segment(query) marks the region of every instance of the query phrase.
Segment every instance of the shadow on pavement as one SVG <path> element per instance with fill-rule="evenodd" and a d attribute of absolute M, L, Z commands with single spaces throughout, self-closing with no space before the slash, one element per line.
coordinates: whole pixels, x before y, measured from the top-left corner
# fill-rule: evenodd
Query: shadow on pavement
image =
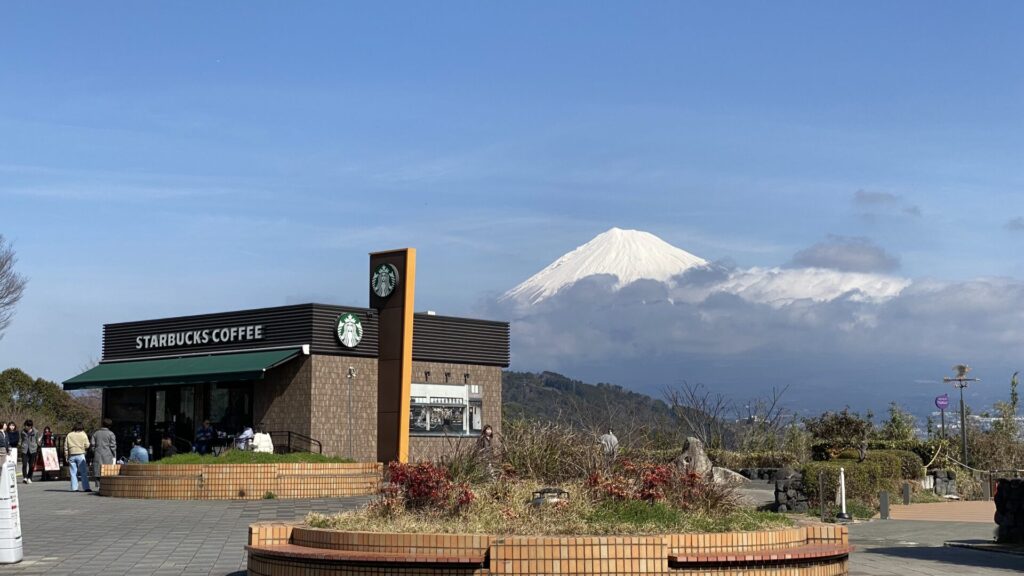
<path fill-rule="evenodd" d="M 952 565 L 1020 571 L 1024 568 L 1024 561 L 1020 557 L 994 552 L 986 552 L 961 548 L 943 547 L 877 547 L 862 549 L 857 553 L 867 555 L 875 555 L 914 560 L 932 561 Z"/>

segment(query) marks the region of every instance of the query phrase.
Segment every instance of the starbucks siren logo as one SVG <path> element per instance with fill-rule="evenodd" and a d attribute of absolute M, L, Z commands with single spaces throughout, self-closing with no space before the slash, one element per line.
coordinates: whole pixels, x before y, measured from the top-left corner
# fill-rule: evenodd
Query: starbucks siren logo
<path fill-rule="evenodd" d="M 386 298 L 392 294 L 399 281 L 398 272 L 397 268 L 391 264 L 381 264 L 374 272 L 371 278 L 371 288 L 376 295 L 382 298 Z"/>
<path fill-rule="evenodd" d="M 345 313 L 338 318 L 337 327 L 337 336 L 340 342 L 345 346 L 349 348 L 355 348 L 361 340 L 363 333 L 363 329 L 360 320 L 355 314 L 349 313 Z"/>

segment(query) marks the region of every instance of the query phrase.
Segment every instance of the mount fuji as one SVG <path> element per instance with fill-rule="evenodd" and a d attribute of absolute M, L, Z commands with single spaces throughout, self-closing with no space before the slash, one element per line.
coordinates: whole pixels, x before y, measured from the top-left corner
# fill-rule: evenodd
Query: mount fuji
<path fill-rule="evenodd" d="M 668 243 L 649 232 L 611 228 L 559 258 L 539 272 L 502 295 L 498 302 L 515 304 L 519 307 L 530 307 L 551 299 L 561 291 L 586 278 L 601 275 L 609 275 L 616 278 L 611 290 L 616 291 L 639 280 L 652 280 L 666 285 L 670 302 L 698 303 L 717 293 L 733 294 L 746 301 L 778 307 L 799 301 L 828 302 L 844 296 L 854 301 L 883 302 L 896 296 L 911 283 L 907 279 L 885 274 L 846 271 L 820 267 L 727 269 Z M 685 272 L 704 269 L 714 272 L 712 282 L 685 283 L 681 277 Z"/>
<path fill-rule="evenodd" d="M 610 229 L 559 258 L 536 274 L 504 294 L 500 300 L 511 300 L 531 304 L 539 303 L 578 281 L 591 276 L 607 274 L 617 277 L 614 289 L 619 289 L 638 280 L 647 279 L 668 283 L 675 277 L 691 269 L 708 266 L 708 261 L 670 244 L 651 233 L 635 230 L 626 230 L 615 227 Z"/>

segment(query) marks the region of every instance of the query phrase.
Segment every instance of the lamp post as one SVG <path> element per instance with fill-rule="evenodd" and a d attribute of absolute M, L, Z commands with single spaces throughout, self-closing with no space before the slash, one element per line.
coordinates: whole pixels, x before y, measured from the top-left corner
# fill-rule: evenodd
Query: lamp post
<path fill-rule="evenodd" d="M 967 436 L 965 408 L 963 392 L 970 382 L 976 382 L 981 380 L 976 378 L 968 378 L 967 375 L 971 369 L 967 364 L 959 364 L 952 367 L 956 373 L 956 377 L 944 377 L 943 382 L 952 383 L 960 391 L 960 406 L 961 432 L 963 463 L 965 466 L 969 465 L 968 458 Z"/>

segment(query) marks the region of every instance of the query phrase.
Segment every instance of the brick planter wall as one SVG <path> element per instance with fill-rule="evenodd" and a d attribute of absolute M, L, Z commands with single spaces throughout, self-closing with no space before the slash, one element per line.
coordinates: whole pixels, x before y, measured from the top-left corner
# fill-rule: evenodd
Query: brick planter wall
<path fill-rule="evenodd" d="M 127 498 L 196 500 L 211 499 L 262 499 L 270 493 L 276 498 L 311 498 L 368 495 L 378 492 L 383 467 L 378 463 L 283 463 L 279 464 L 170 465 L 148 464 L 126 464 L 116 469 L 116 475 L 106 475 L 115 472 L 115 466 L 103 467 L 99 493 L 103 496 Z"/>
<path fill-rule="evenodd" d="M 319 530 L 277 523 L 251 525 L 248 570 L 252 576 L 280 576 L 374 574 L 468 575 L 525 574 L 620 574 L 708 576 L 840 576 L 848 574 L 847 555 L 849 551 L 846 526 L 815 525 L 772 531 L 674 535 L 545 537 L 442 534 L 396 534 Z M 475 556 L 486 559 L 481 566 L 446 567 L 402 564 L 397 561 L 402 555 Z M 396 563 L 359 561 L 329 560 L 330 551 L 391 555 Z M 740 567 L 727 564 L 756 556 L 767 559 L 761 564 L 753 563 Z M 299 557 L 311 550 L 320 550 L 322 558 L 306 562 Z M 690 562 L 684 567 L 672 566 L 669 556 L 687 558 Z M 700 558 L 703 565 L 695 566 L 692 558 Z M 288 557 L 288 550 L 296 551 L 294 557 Z"/>

